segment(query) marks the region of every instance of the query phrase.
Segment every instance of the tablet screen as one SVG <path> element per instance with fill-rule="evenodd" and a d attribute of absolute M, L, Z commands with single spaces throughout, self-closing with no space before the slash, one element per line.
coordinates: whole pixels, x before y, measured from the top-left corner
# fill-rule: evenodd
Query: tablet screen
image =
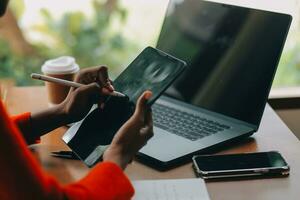
<path fill-rule="evenodd" d="M 152 98 L 148 101 L 151 105 L 160 95 L 175 79 L 183 70 L 185 66 L 185 63 L 163 52 L 153 48 L 147 47 L 119 76 L 114 82 L 114 86 L 116 90 L 121 92 L 125 94 L 129 97 L 131 101 L 135 103 L 141 94 L 146 90 L 151 90 L 153 94 Z"/>
<path fill-rule="evenodd" d="M 146 90 L 151 90 L 153 94 L 151 98 L 148 102 L 150 106 L 167 88 L 184 69 L 185 67 L 185 63 L 156 49 L 149 47 L 147 47 L 121 74 L 114 82 L 114 86 L 116 90 L 123 93 L 128 96 L 127 98 L 111 97 L 106 101 L 104 109 L 96 108 L 85 117 L 85 119 L 71 127 L 63 137 L 64 142 L 72 149 L 72 151 L 90 167 L 96 164 L 100 159 L 105 150 L 105 147 L 110 144 L 114 136 L 122 125 L 130 118 L 134 111 L 136 102 L 140 95 Z"/>

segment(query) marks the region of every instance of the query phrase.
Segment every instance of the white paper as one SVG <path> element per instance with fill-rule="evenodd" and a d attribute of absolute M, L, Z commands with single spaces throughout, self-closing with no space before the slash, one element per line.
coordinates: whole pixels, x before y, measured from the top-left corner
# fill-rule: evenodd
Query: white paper
<path fill-rule="evenodd" d="M 132 200 L 208 200 L 210 199 L 208 194 L 204 180 L 199 178 L 192 179 L 177 179 L 155 180 L 151 180 L 133 181 L 133 185 L 135 189 L 135 194 Z"/>

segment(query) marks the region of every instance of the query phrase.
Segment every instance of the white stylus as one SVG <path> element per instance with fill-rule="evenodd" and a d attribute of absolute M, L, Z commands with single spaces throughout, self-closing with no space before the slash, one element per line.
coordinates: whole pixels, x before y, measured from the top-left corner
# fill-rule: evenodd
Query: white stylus
<path fill-rule="evenodd" d="M 77 88 L 82 86 L 85 84 L 82 84 L 66 80 L 52 77 L 35 73 L 32 73 L 31 76 L 31 78 L 44 81 L 51 82 L 67 86 Z M 127 97 L 123 93 L 115 91 L 114 91 L 109 95 L 113 96 L 120 97 Z"/>

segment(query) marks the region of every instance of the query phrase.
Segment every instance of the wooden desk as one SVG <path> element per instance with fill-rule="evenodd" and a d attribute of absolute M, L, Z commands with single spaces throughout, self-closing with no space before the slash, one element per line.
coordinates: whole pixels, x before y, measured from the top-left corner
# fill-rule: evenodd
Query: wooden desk
<path fill-rule="evenodd" d="M 207 183 L 207 187 L 212 200 L 234 200 L 261 199 L 266 200 L 283 199 L 292 200 L 300 198 L 300 145 L 299 141 L 268 105 L 267 105 L 263 118 L 260 129 L 254 136 L 230 148 L 224 149 L 221 153 L 231 153 L 279 150 L 291 166 L 291 175 L 287 178 L 266 179 L 237 181 L 215 182 L 211 182 Z M 65 132 L 66 128 L 60 128 L 42 138 L 42 143 L 31 147 L 35 152 L 37 158 L 46 171 L 54 176 L 62 183 L 68 183 L 79 179 L 88 173 L 89 169 L 80 161 L 66 160 L 50 157 L 49 155 L 50 151 L 68 149 L 64 143 L 60 139 L 61 135 Z M 47 107 L 47 97 L 44 87 L 27 87 L 23 88 L 14 88 L 9 91 L 7 103 L 6 103 L 11 114 L 14 114 L 27 111 L 36 111 Z M 157 171 L 137 162 L 133 162 L 126 170 L 126 174 L 133 180 L 138 179 L 162 179 L 185 178 L 195 177 L 192 168 L 192 164 L 190 163 L 166 172 L 161 172 Z"/>

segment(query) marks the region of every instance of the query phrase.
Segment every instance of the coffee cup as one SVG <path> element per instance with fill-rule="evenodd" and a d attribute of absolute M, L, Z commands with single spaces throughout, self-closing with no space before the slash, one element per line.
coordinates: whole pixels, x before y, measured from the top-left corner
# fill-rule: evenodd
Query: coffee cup
<path fill-rule="evenodd" d="M 80 69 L 74 58 L 69 56 L 63 56 L 58 58 L 49 60 L 44 63 L 42 67 L 42 71 L 45 75 L 66 80 L 73 81 L 74 78 L 76 74 Z M 45 82 L 47 90 L 49 102 L 50 105 L 57 104 L 61 103 L 67 96 L 70 89 L 70 87 L 50 82 Z"/>

